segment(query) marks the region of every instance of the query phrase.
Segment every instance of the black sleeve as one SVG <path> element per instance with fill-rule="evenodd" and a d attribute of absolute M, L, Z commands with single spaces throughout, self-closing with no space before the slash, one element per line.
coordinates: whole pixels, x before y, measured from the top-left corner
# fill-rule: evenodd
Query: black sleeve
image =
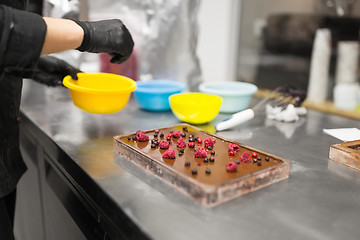
<path fill-rule="evenodd" d="M 46 32 L 46 24 L 42 17 L 39 15 L 20 10 L 14 9 L 0 4 L 0 67 L 1 73 L 5 72 L 7 74 L 22 77 L 31 77 L 39 59 L 45 38 Z"/>

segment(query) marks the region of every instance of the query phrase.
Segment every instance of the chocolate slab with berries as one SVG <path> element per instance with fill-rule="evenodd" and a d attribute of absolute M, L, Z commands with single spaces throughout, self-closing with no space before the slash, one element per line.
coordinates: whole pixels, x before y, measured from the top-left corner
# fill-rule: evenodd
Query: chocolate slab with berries
<path fill-rule="evenodd" d="M 227 140 L 187 124 L 180 124 L 174 126 L 144 131 L 140 130 L 133 134 L 114 136 L 114 153 L 120 160 L 130 162 L 135 164 L 173 186 L 180 191 L 188 195 L 204 206 L 211 207 L 238 197 L 289 177 L 290 166 L 289 161 L 239 143 Z"/>

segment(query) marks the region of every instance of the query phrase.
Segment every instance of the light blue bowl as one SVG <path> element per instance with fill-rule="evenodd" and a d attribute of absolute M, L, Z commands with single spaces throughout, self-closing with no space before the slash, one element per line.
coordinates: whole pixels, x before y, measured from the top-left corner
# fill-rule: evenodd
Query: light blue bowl
<path fill-rule="evenodd" d="M 241 111 L 249 107 L 250 102 L 253 95 L 258 89 L 254 84 L 242 82 L 229 82 L 223 81 L 221 82 L 206 82 L 199 85 L 199 90 L 204 93 L 214 94 L 219 96 L 223 98 L 223 101 L 219 112 L 226 113 L 232 113 Z"/>
<path fill-rule="evenodd" d="M 185 85 L 179 82 L 168 80 L 152 80 L 150 81 L 140 81 L 136 82 L 137 86 L 136 90 L 134 92 L 134 96 L 136 101 L 140 108 L 151 111 L 163 111 L 170 110 L 169 97 L 174 94 L 179 93 L 185 89 Z"/>

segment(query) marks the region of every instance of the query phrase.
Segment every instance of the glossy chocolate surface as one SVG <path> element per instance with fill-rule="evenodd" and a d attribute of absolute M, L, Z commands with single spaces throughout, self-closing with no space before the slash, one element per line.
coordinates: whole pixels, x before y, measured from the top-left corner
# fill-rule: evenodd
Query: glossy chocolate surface
<path fill-rule="evenodd" d="M 257 158 L 255 158 L 251 157 L 251 163 L 239 162 L 236 172 L 226 172 L 226 165 L 231 161 L 239 160 L 242 153 L 248 150 L 250 157 L 254 150 L 241 145 L 239 143 L 228 141 L 210 134 L 204 131 L 199 131 L 196 129 L 189 126 L 187 127 L 188 131 L 184 131 L 182 125 L 172 127 L 159 129 L 160 133 L 164 133 L 164 137 L 154 137 L 155 130 L 145 131 L 150 138 L 150 140 L 146 142 L 140 142 L 132 139 L 135 134 L 124 136 L 119 139 L 124 142 L 138 149 L 152 159 L 158 162 L 165 163 L 177 171 L 195 179 L 201 183 L 212 185 L 216 185 L 224 183 L 229 180 L 233 179 L 281 164 L 283 161 L 259 151 L 255 151 L 257 154 Z M 170 142 L 170 148 L 174 149 L 176 153 L 176 159 L 166 159 L 161 156 L 166 150 L 161 149 L 157 146 L 156 148 L 151 148 L 151 139 L 166 140 L 167 135 L 172 131 L 177 131 L 180 130 L 187 134 L 183 139 L 189 144 L 189 136 L 199 137 L 203 140 L 201 144 L 195 141 L 195 148 L 191 148 L 187 145 L 184 149 L 184 153 L 180 157 L 178 152 L 182 149 L 176 146 L 177 138 L 172 138 Z M 204 163 L 204 158 L 196 158 L 194 155 L 195 150 L 200 147 L 203 147 L 207 152 L 208 159 L 212 156 L 216 159 L 214 162 L 208 161 Z M 229 156 L 228 151 L 228 144 L 234 143 L 240 146 L 240 151 L 233 156 Z M 204 140 L 209 137 L 216 140 L 212 149 L 205 148 L 204 144 Z M 190 166 L 185 166 L 185 162 L 190 162 Z M 197 175 L 191 172 L 195 169 L 197 170 Z M 206 169 L 210 169 L 211 173 L 206 173 Z M 210 155 L 212 151 L 215 151 L 215 155 Z M 269 161 L 265 160 L 265 156 L 269 158 Z M 261 161 L 261 165 L 256 163 Z M 260 156 L 261 160 L 257 160 Z"/>

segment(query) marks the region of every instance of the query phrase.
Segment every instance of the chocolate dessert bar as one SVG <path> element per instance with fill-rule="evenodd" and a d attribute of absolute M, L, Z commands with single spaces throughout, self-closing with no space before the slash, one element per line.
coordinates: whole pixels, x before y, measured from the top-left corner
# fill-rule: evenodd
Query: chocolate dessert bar
<path fill-rule="evenodd" d="M 114 148 L 115 156 L 137 165 L 190 196 L 201 204 L 208 207 L 214 206 L 284 179 L 288 177 L 290 166 L 289 161 L 241 144 L 237 142 L 227 140 L 187 124 L 182 124 L 174 126 L 146 131 L 139 130 L 135 133 L 114 137 Z"/>

